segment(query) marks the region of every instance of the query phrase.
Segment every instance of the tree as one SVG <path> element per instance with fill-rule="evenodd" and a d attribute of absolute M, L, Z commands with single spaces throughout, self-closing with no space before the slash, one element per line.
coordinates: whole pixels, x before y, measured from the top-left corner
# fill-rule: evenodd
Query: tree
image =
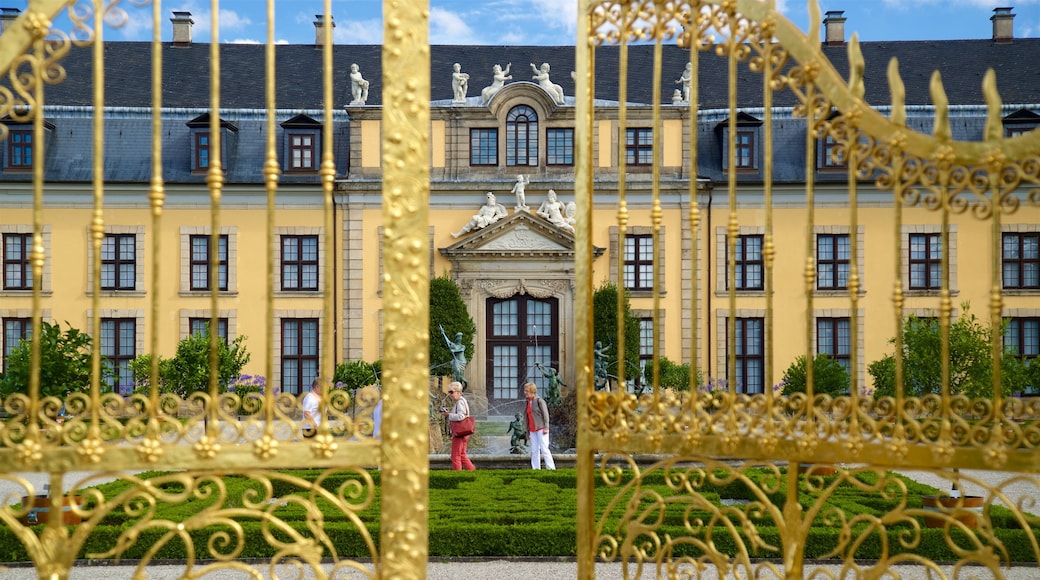
<path fill-rule="evenodd" d="M 159 392 L 169 392 L 184 397 L 193 392 L 208 390 L 210 373 L 210 336 L 208 327 L 204 332 L 191 334 L 180 341 L 174 359 L 160 359 L 159 365 L 160 375 Z M 238 378 L 251 357 L 244 345 L 247 336 L 239 336 L 229 344 L 221 340 L 217 340 L 218 370 L 217 381 L 221 392 L 226 391 L 229 384 Z M 147 386 L 150 375 L 151 355 L 140 355 L 132 361 L 131 368 L 136 386 Z"/>
<path fill-rule="evenodd" d="M 824 353 L 819 353 L 813 360 L 813 394 L 825 394 L 833 396 L 848 394 L 850 380 L 848 371 L 837 361 Z M 807 374 L 807 359 L 806 355 L 800 355 L 785 371 L 782 380 L 783 388 L 780 394 L 789 396 L 795 393 L 806 393 L 808 381 Z"/>
<path fill-rule="evenodd" d="M 593 296 L 594 340 L 603 343 L 608 361 L 608 371 L 610 375 L 618 376 L 617 368 L 619 364 L 618 349 L 618 306 L 619 294 L 618 285 L 608 282 L 595 291 Z M 627 381 L 634 381 L 640 378 L 639 351 L 639 339 L 640 335 L 639 320 L 631 314 L 628 291 L 624 290 L 621 294 L 625 324 L 625 375 Z"/>
<path fill-rule="evenodd" d="M 476 326 L 468 311 L 456 284 L 447 274 L 431 279 L 430 292 L 429 360 L 432 375 L 451 375 L 454 356 L 445 343 L 441 335 L 442 326 L 449 338 L 454 338 L 457 333 L 462 333 L 461 343 L 465 346 L 464 354 L 467 361 L 471 360 L 474 352 L 473 338 L 476 332 Z"/>
<path fill-rule="evenodd" d="M 661 356 L 658 361 L 659 367 L 659 383 L 662 388 L 669 388 L 679 392 L 687 392 L 691 390 L 690 373 L 690 363 L 677 364 L 666 357 Z M 652 367 L 650 363 L 647 363 L 644 369 L 644 377 L 647 385 L 652 384 Z M 697 383 L 700 384 L 700 372 L 698 369 Z"/>
<path fill-rule="evenodd" d="M 962 394 L 972 398 L 989 397 L 992 393 L 992 366 L 990 340 L 990 328 L 969 311 L 969 306 L 966 302 L 962 307 L 962 315 L 951 323 L 949 342 L 950 394 Z M 910 316 L 903 323 L 903 359 L 904 393 L 908 398 L 941 393 L 941 340 L 938 319 Z M 868 371 L 874 379 L 874 398 L 895 395 L 895 355 L 888 355 L 868 365 Z M 1005 396 L 1020 388 L 1027 375 L 1024 371 L 1020 372 L 1021 363 L 1010 353 L 1005 353 L 1001 360 L 1002 390 Z"/>
<path fill-rule="evenodd" d="M 70 393 L 89 391 L 91 379 L 91 336 L 72 327 L 67 321 L 68 329 L 63 332 L 59 324 L 41 322 L 40 335 L 40 393 L 42 397 L 52 396 L 63 397 Z M 27 339 L 20 342 L 7 357 L 7 372 L 0 380 L 0 394 L 28 393 L 31 362 L 31 342 Z M 113 374 L 111 368 L 103 358 L 102 363 L 102 382 Z"/>
<path fill-rule="evenodd" d="M 359 360 L 342 363 L 336 366 L 333 377 L 334 384 L 350 391 L 353 397 L 358 389 L 371 385 L 375 385 L 379 383 L 379 378 L 375 365 Z"/>

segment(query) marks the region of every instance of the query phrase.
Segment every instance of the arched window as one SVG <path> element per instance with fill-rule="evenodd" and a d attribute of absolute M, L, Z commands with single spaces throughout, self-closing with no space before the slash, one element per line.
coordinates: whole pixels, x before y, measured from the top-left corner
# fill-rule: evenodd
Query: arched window
<path fill-rule="evenodd" d="M 511 109 L 507 116 L 506 128 L 507 166 L 536 166 L 538 162 L 538 120 L 537 115 L 531 107 L 524 105 L 520 105 Z"/>

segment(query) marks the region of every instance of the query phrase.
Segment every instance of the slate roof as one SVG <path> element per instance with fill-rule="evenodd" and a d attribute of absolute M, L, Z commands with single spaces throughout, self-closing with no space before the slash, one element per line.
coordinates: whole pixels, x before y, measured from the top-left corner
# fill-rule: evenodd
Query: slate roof
<path fill-rule="evenodd" d="M 866 100 L 876 106 L 890 104 L 886 70 L 890 59 L 896 56 L 906 88 L 908 106 L 930 104 L 929 81 L 933 70 L 940 71 L 951 104 L 984 104 L 980 83 L 987 68 L 994 68 L 1004 103 L 1032 104 L 1040 100 L 1040 39 L 1031 38 L 1000 44 L 987 40 L 867 42 L 860 44 L 865 60 Z M 569 46 L 478 46 L 440 45 L 431 47 L 431 100 L 451 99 L 451 64 L 458 62 L 470 76 L 469 96 L 478 96 L 482 88 L 490 84 L 492 65 L 512 63 L 513 81 L 531 80 L 530 64 L 550 63 L 553 82 L 561 85 L 568 96 L 574 95 L 574 48 Z M 105 46 L 107 105 L 119 107 L 151 107 L 151 44 L 140 42 L 110 42 Z M 277 45 L 276 52 L 278 109 L 320 109 L 322 105 L 322 51 L 312 45 Z M 209 44 L 196 43 L 184 48 L 163 44 L 163 107 L 207 107 L 209 90 Z M 264 109 L 265 46 L 249 44 L 221 44 L 222 108 Z M 381 45 L 336 45 L 333 50 L 334 108 L 342 108 L 350 102 L 349 66 L 356 62 L 365 78 L 371 82 L 368 105 L 381 105 Z M 51 105 L 91 105 L 90 48 L 74 48 L 64 62 L 69 77 L 63 83 L 48 87 L 47 102 Z M 708 52 L 701 58 L 699 87 L 702 109 L 727 107 L 727 61 Z M 644 73 L 653 69 L 653 46 L 639 45 L 629 47 L 629 102 L 651 103 L 653 90 Z M 605 47 L 597 50 L 597 99 L 617 100 L 618 47 Z M 690 53 L 670 44 L 663 49 L 661 99 L 668 104 Z M 738 99 L 742 107 L 761 106 L 761 77 L 741 65 L 739 72 Z M 847 47 L 827 46 L 822 49 L 842 76 L 847 76 Z M 793 95 L 787 92 L 776 95 L 775 106 L 794 105 Z"/>

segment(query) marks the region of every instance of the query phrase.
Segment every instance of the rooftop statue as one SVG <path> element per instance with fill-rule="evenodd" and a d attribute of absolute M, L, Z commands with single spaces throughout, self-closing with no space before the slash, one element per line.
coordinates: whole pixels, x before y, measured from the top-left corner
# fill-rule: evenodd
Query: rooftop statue
<path fill-rule="evenodd" d="M 468 89 L 469 74 L 461 72 L 461 66 L 458 62 L 453 65 L 452 83 L 453 95 L 453 103 L 465 103 Z"/>
<path fill-rule="evenodd" d="M 681 102 L 689 102 L 691 89 L 692 75 L 692 63 L 687 63 L 684 71 L 679 79 L 674 82 L 682 85 L 681 93 Z"/>
<path fill-rule="evenodd" d="M 351 81 L 352 98 L 351 105 L 365 105 L 367 101 L 369 89 L 369 82 L 363 78 L 358 66 L 355 62 L 351 67 L 350 77 Z"/>
<path fill-rule="evenodd" d="M 556 103 L 561 105 L 565 103 L 564 91 L 560 85 L 552 83 L 549 77 L 550 65 L 544 62 L 539 69 L 533 62 L 530 65 L 534 74 L 532 78 L 537 81 L 540 87 L 547 92 Z"/>
<path fill-rule="evenodd" d="M 483 89 L 481 95 L 483 104 L 487 104 L 492 98 L 498 92 L 502 89 L 506 81 L 513 79 L 510 73 L 511 62 L 503 70 L 501 66 L 497 64 L 493 66 L 493 83 Z"/>
<path fill-rule="evenodd" d="M 503 205 L 497 203 L 495 195 L 491 192 L 487 192 L 486 197 L 487 201 L 460 231 L 452 234 L 453 237 L 457 238 L 463 234 L 474 230 L 481 229 L 489 225 L 494 223 L 507 216 L 507 211 Z"/>

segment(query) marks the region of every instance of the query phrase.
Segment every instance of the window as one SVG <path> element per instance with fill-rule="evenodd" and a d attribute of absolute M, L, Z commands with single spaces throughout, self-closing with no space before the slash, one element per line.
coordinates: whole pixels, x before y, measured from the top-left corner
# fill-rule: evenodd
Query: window
<path fill-rule="evenodd" d="M 136 340 L 136 319 L 116 318 L 101 318 L 101 326 L 100 345 L 101 353 L 113 367 L 114 375 L 106 378 L 107 384 L 112 391 L 124 395 L 130 395 L 134 389 L 133 377 L 130 367 L 130 363 L 136 356 L 135 348 Z"/>
<path fill-rule="evenodd" d="M 742 235 L 738 237 L 736 246 L 735 267 L 735 286 L 737 290 L 763 290 L 763 260 L 762 255 L 763 235 Z"/>
<path fill-rule="evenodd" d="M 493 166 L 498 164 L 498 145 L 497 141 L 498 133 L 497 129 L 470 129 L 470 165 L 479 166 L 484 166 L 489 165 Z"/>
<path fill-rule="evenodd" d="M 3 245 L 3 289 L 8 290 L 30 290 L 32 286 L 32 273 L 30 263 L 30 256 L 32 245 L 32 234 L 6 233 L 2 237 Z"/>
<path fill-rule="evenodd" d="M 1040 289 L 1040 233 L 1004 233 L 1002 239 L 1002 271 L 1003 287 L 1007 289 Z"/>
<path fill-rule="evenodd" d="M 33 162 L 33 133 L 31 129 L 9 129 L 8 137 L 7 164 L 7 168 L 12 169 L 20 169 L 27 170 L 32 168 Z"/>
<path fill-rule="evenodd" d="M 317 291 L 319 266 L 318 257 L 318 235 L 281 235 L 281 290 L 286 291 Z"/>
<path fill-rule="evenodd" d="M 653 348 L 654 326 L 652 317 L 641 317 L 639 320 L 639 358 L 640 376 L 635 378 L 638 385 L 649 385 L 649 381 L 645 378 L 647 375 L 646 370 L 648 366 L 652 364 L 653 354 Z"/>
<path fill-rule="evenodd" d="M 519 105 L 510 110 L 506 118 L 506 135 L 507 141 L 506 162 L 507 166 L 538 166 L 538 119 L 534 109 L 525 105 Z"/>
<path fill-rule="evenodd" d="M 189 333 L 193 335 L 198 334 L 204 334 L 211 322 L 211 318 L 205 318 L 193 317 L 188 319 L 189 329 Z M 228 341 L 228 318 L 218 318 L 217 323 L 217 334 L 227 345 Z"/>
<path fill-rule="evenodd" d="M 289 171 L 313 171 L 315 168 L 315 159 L 317 159 L 315 134 L 301 134 L 298 133 L 289 135 Z"/>
<path fill-rule="evenodd" d="M 833 136 L 828 135 L 818 141 L 819 150 L 818 169 L 822 170 L 833 169 L 847 169 L 847 163 L 844 157 L 838 157 L 838 153 L 841 145 Z"/>
<path fill-rule="evenodd" d="M 848 234 L 817 234 L 817 290 L 842 290 L 847 289 L 851 255 L 850 248 L 850 239 Z"/>
<path fill-rule="evenodd" d="M 839 318 L 816 318 L 816 337 L 817 345 L 816 350 L 817 354 L 825 354 L 839 363 L 851 374 L 851 350 L 850 319 L 843 317 Z"/>
<path fill-rule="evenodd" d="M 935 290 L 940 288 L 941 282 L 941 235 L 937 233 L 928 234 L 909 234 L 909 289 L 914 290 Z"/>
<path fill-rule="evenodd" d="M 755 133 L 753 129 L 745 129 L 740 129 L 736 132 L 735 169 L 755 169 Z"/>
<path fill-rule="evenodd" d="M 319 320 L 315 318 L 296 319 L 292 318 L 283 318 L 281 322 L 281 364 L 282 392 L 294 394 L 300 394 L 319 375 Z"/>
<path fill-rule="evenodd" d="M 653 236 L 648 234 L 644 235 L 637 235 L 627 234 L 625 238 L 624 250 L 623 283 L 625 288 L 632 290 L 652 290 L 654 285 L 653 274 Z"/>
<path fill-rule="evenodd" d="M 487 300 L 486 307 L 489 314 L 486 324 L 488 362 L 486 367 L 487 395 L 490 403 L 517 400 L 521 395 L 521 385 L 529 379 L 543 389 L 549 384 L 536 365 L 552 367 L 560 371 L 559 358 L 559 313 L 558 300 L 554 298 L 535 298 L 528 295 L 518 295 L 504 299 L 492 298 Z"/>
<path fill-rule="evenodd" d="M 1004 336 L 1004 349 L 1023 359 L 1036 359 L 1040 353 L 1040 317 L 1017 317 L 1007 319 Z"/>
<path fill-rule="evenodd" d="M 1029 133 L 1036 128 L 1036 125 L 1030 126 L 1016 125 L 1011 126 L 1005 126 L 1005 137 L 1013 137 Z"/>
<path fill-rule="evenodd" d="M 105 234 L 101 247 L 101 289 L 106 290 L 134 290 L 136 286 L 136 234 Z"/>
<path fill-rule="evenodd" d="M 736 364 L 736 376 L 731 378 L 738 393 L 755 394 L 764 393 L 764 318 L 736 318 L 735 323 L 735 336 L 730 346 L 734 349 Z"/>
<path fill-rule="evenodd" d="M 653 132 L 651 128 L 626 128 L 625 138 L 626 164 L 638 166 L 641 165 L 651 165 L 653 161 Z"/>
<path fill-rule="evenodd" d="M 194 291 L 203 290 L 211 290 L 210 271 L 210 259 L 211 237 L 207 235 L 191 235 L 190 240 L 190 276 L 191 282 L 190 289 Z M 219 235 L 218 240 L 218 262 L 217 269 L 218 289 L 222 291 L 228 291 L 228 235 Z"/>
<path fill-rule="evenodd" d="M 31 318 L 3 318 L 3 365 L 2 369 L 5 373 L 7 369 L 7 358 L 19 345 L 22 340 L 28 340 L 31 336 Z"/>
<path fill-rule="evenodd" d="M 574 165 L 574 129 L 566 128 L 551 128 L 547 130 L 547 165 L 566 165 L 570 166 Z"/>
<path fill-rule="evenodd" d="M 195 157 L 193 169 L 198 170 L 207 170 L 210 165 L 210 135 L 208 131 L 199 131 L 194 134 L 195 146 Z"/>

